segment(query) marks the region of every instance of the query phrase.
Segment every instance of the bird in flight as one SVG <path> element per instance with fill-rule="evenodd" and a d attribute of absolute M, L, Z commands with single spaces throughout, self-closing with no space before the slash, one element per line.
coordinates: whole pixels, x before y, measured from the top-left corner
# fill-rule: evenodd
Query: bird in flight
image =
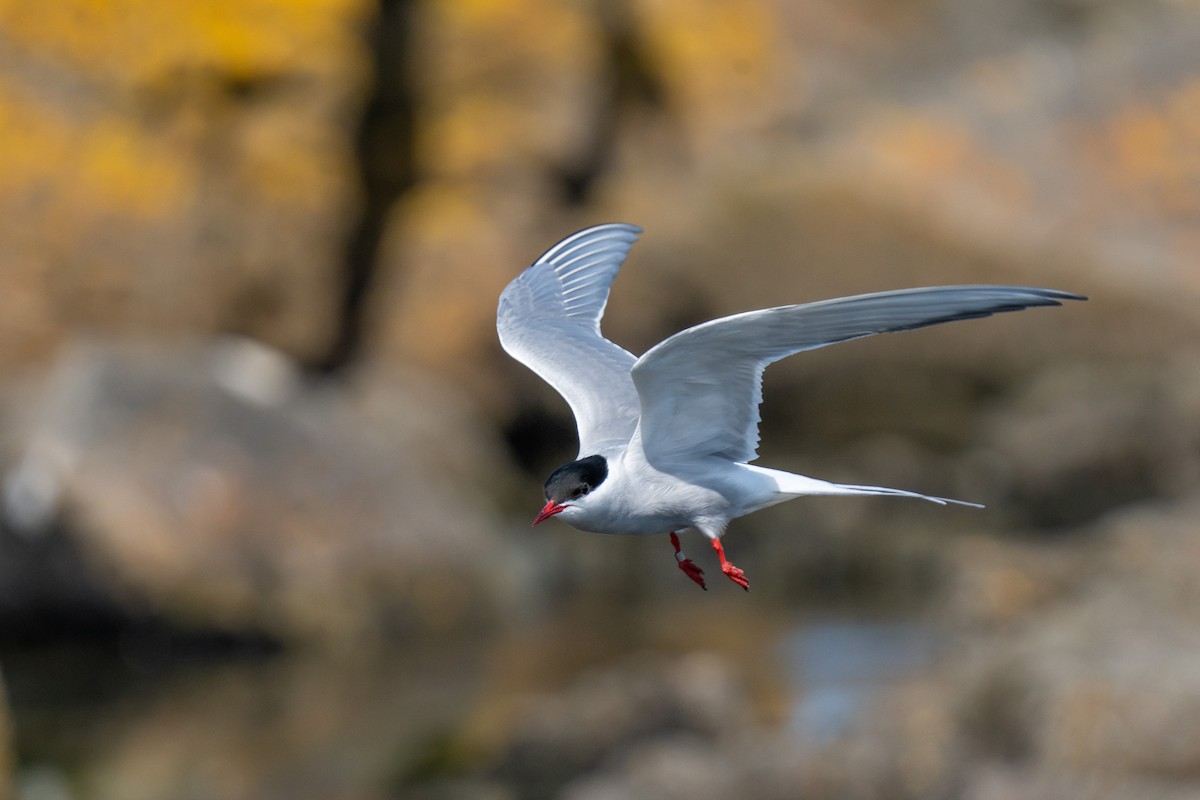
<path fill-rule="evenodd" d="M 937 503 L 975 504 L 885 487 L 834 483 L 752 464 L 758 453 L 762 374 L 768 364 L 800 352 L 873 334 L 899 331 L 1086 298 L 1072 293 L 1040 288 L 984 285 L 947 286 L 890 291 L 745 312 L 703 323 L 674 334 L 637 358 L 600 334 L 600 322 L 614 278 L 642 229 L 629 224 L 604 224 L 582 230 L 556 244 L 508 285 L 498 300 L 497 329 L 502 348 L 556 389 L 571 407 L 579 431 L 578 458 L 554 470 L 544 484 L 546 502 L 533 524 L 555 516 L 582 531 L 629 535 L 669 534 L 680 570 L 706 590 L 703 570 L 682 552 L 678 532 L 692 527 L 704 535 L 716 552 L 723 574 L 746 590 L 750 587 L 743 571 L 727 560 L 720 540 L 731 519 L 804 495 L 879 495 L 918 498 Z"/>

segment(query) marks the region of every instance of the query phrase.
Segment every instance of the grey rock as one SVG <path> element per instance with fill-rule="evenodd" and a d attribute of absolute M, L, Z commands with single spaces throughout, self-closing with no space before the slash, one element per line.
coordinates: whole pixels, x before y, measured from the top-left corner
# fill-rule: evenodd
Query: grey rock
<path fill-rule="evenodd" d="M 415 372 L 392 378 L 365 370 L 347 385 L 306 384 L 285 357 L 250 342 L 227 340 L 178 344 L 116 342 L 93 344 L 68 351 L 43 381 L 20 398 L 5 436 L 16 455 L 4 481 L 8 524 L 32 537 L 53 518 L 66 527 L 85 556 L 89 570 L 106 581 L 113 596 L 185 625 L 259 631 L 283 639 L 314 637 L 357 641 L 368 635 L 451 629 L 486 619 L 500 589 L 486 565 L 495 554 L 496 532 L 489 516 L 488 476 L 505 474 L 496 442 L 472 415 L 469 404 Z"/>

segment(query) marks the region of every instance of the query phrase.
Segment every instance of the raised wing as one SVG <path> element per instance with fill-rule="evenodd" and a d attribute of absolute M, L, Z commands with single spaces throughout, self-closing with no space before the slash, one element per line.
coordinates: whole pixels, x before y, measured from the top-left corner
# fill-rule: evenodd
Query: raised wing
<path fill-rule="evenodd" d="M 650 461 L 686 459 L 715 455 L 737 462 L 749 462 L 757 456 L 762 373 L 769 363 L 799 352 L 878 333 L 895 332 L 1037 306 L 1059 306 L 1063 300 L 1086 300 L 1080 295 L 1047 289 L 999 286 L 948 286 L 877 293 L 749 312 L 714 320 L 677 333 L 652 348 L 636 361 L 631 374 L 641 401 L 641 418 L 635 438 Z"/>
<path fill-rule="evenodd" d="M 609 451 L 627 445 L 636 427 L 640 403 L 630 375 L 635 356 L 601 336 L 600 323 L 612 281 L 642 229 L 628 224 L 606 224 L 582 230 L 558 243 L 509 284 L 500 297 L 497 315 L 497 329 L 501 345 L 510 355 L 534 371 L 561 394 L 571 408 L 578 427 L 581 456 Z"/>

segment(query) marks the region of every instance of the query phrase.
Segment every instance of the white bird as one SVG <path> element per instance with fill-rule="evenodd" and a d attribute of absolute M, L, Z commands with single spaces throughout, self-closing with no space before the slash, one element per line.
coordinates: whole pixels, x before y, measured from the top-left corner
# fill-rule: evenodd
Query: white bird
<path fill-rule="evenodd" d="M 720 540 L 731 519 L 804 495 L 881 495 L 919 498 L 937 503 L 975 504 L 885 487 L 839 484 L 750 464 L 757 456 L 761 380 L 766 365 L 796 353 L 873 334 L 898 331 L 1085 298 L 1077 294 L 1040 288 L 978 285 L 905 289 L 746 312 L 706 322 L 670 336 L 638 358 L 602 336 L 599 324 L 614 278 L 641 229 L 628 224 L 606 224 L 584 229 L 558 243 L 509 284 L 498 300 L 497 331 L 503 348 L 557 390 L 573 410 L 580 443 L 577 459 L 554 470 L 544 484 L 546 502 L 533 524 L 557 516 L 575 528 L 596 533 L 638 535 L 669 533 L 680 569 L 704 589 L 703 571 L 684 555 L 676 532 L 692 527 L 706 536 L 717 553 L 723 573 L 748 591 L 744 572 L 727 560 Z"/>

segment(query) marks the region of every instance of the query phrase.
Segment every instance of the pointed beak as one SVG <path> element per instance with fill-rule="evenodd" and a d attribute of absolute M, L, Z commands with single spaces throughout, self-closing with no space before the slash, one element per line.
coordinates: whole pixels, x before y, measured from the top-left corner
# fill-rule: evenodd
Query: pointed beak
<path fill-rule="evenodd" d="M 549 518 L 565 510 L 567 506 L 554 503 L 554 501 L 548 501 L 533 522 L 533 527 Z"/>

